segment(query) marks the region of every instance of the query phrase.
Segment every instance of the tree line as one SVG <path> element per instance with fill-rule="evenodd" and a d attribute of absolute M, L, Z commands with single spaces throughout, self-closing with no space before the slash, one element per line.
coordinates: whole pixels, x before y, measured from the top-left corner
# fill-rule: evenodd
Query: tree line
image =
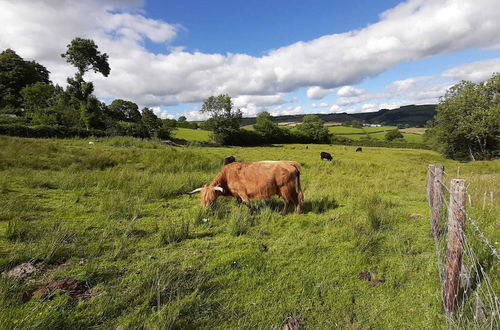
<path fill-rule="evenodd" d="M 93 95 L 94 89 L 93 83 L 84 79 L 86 72 L 93 71 L 107 77 L 111 71 L 108 61 L 108 55 L 99 51 L 97 45 L 90 39 L 75 38 L 67 47 L 66 52 L 60 55 L 69 63 L 75 67 L 77 71 L 73 77 L 68 77 L 66 89 L 50 82 L 49 71 L 44 66 L 34 61 L 26 61 L 12 50 L 7 49 L 0 53 L 0 134 L 5 134 L 38 137 L 101 136 L 123 135 L 144 138 L 156 137 L 162 139 L 169 139 L 176 127 L 198 128 L 198 124 L 188 122 L 185 117 L 178 120 L 170 119 L 161 120 L 151 108 L 145 107 L 141 111 L 136 103 L 127 100 L 117 99 L 107 106 Z"/>

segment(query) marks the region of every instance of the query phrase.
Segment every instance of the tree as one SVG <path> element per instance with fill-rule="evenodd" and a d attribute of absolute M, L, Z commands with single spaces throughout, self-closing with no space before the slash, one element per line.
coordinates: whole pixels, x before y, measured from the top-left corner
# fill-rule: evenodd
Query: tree
<path fill-rule="evenodd" d="M 42 65 L 33 61 L 25 61 L 11 49 L 7 49 L 0 54 L 0 109 L 5 107 L 20 108 L 23 101 L 21 94 L 21 90 L 25 87 L 33 84 L 37 82 L 50 83 L 49 76 L 49 71 Z"/>
<path fill-rule="evenodd" d="M 137 104 L 133 102 L 120 99 L 116 99 L 108 106 L 108 110 L 107 112 L 109 116 L 116 120 L 120 121 L 135 122 L 139 122 L 141 119 L 141 113 L 139 112 Z"/>
<path fill-rule="evenodd" d="M 73 78 L 67 78 L 68 84 L 67 92 L 78 101 L 79 105 L 82 122 L 88 130 L 97 117 L 96 111 L 100 108 L 96 102 L 91 96 L 94 89 L 92 82 L 85 82 L 83 78 L 84 74 L 89 71 L 99 72 L 106 77 L 109 75 L 110 71 L 107 54 L 102 54 L 97 50 L 97 46 L 91 39 L 74 38 L 68 46 L 66 52 L 60 55 L 69 63 L 76 67 L 78 71 Z"/>
<path fill-rule="evenodd" d="M 213 138 L 215 142 L 223 144 L 228 144 L 234 136 L 238 134 L 242 114 L 240 110 L 234 110 L 231 98 L 230 96 L 222 94 L 216 97 L 211 96 L 205 100 L 200 111 L 203 113 L 208 113 L 211 118 L 207 121 L 213 132 Z"/>
<path fill-rule="evenodd" d="M 324 122 L 318 116 L 314 115 L 307 115 L 303 117 L 303 123 L 296 126 L 296 130 L 298 134 L 300 139 L 304 142 L 311 143 L 329 143 L 330 139 L 330 134 L 327 128 L 323 126 Z"/>
<path fill-rule="evenodd" d="M 488 159 L 493 157 L 497 157 L 500 143 L 500 74 L 496 73 L 485 83 L 475 83 L 467 81 L 462 81 L 451 87 L 441 99 L 435 116 L 430 129 L 426 131 L 425 138 L 428 143 L 447 157 L 462 160 Z"/>
<path fill-rule="evenodd" d="M 53 98 L 55 92 L 55 88 L 53 85 L 41 82 L 37 82 L 37 83 L 27 86 L 22 89 L 20 93 L 23 99 L 23 105 L 25 112 L 29 113 L 33 113 L 40 110 L 48 107 L 52 104 Z"/>
<path fill-rule="evenodd" d="M 151 136 L 154 136 L 157 131 L 163 126 L 162 120 L 155 115 L 157 114 L 154 114 L 153 110 L 149 108 L 143 108 L 142 111 L 142 116 L 141 121 L 142 123 L 146 128 Z"/>
<path fill-rule="evenodd" d="M 178 119 L 179 122 L 184 122 L 188 119 L 184 116 L 180 116 Z"/>
<path fill-rule="evenodd" d="M 395 129 L 388 131 L 385 135 L 385 140 L 388 141 L 392 141 L 396 139 L 404 139 L 404 137 L 401 132 L 397 129 Z"/>
<path fill-rule="evenodd" d="M 285 135 L 283 131 L 276 123 L 272 121 L 272 116 L 267 112 L 262 112 L 258 114 L 256 120 L 256 124 L 253 125 L 255 131 L 261 134 L 266 142 L 271 143 L 273 142 L 278 143 L 284 142 L 284 137 Z"/>
<path fill-rule="evenodd" d="M 67 60 L 66 61 L 74 66 L 78 69 L 78 73 L 83 77 L 84 73 L 92 70 L 97 73 L 98 72 L 107 77 L 111 71 L 108 62 L 108 56 L 106 53 L 102 54 L 96 49 L 98 48 L 94 41 L 89 39 L 75 38 L 71 42 L 67 47 L 67 51 L 60 55 Z"/>

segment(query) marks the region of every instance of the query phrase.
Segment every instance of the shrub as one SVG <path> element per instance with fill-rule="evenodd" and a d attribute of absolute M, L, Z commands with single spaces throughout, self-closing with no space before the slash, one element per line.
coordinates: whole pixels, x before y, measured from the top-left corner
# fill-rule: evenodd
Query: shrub
<path fill-rule="evenodd" d="M 42 125 L 30 126 L 19 124 L 0 124 L 0 135 L 5 135 L 36 138 L 58 138 L 79 137 L 86 138 L 84 137 L 96 136 L 101 137 L 107 135 L 104 131 L 92 129 L 87 130 L 82 128 L 61 126 L 50 126 Z"/>
<path fill-rule="evenodd" d="M 385 138 L 386 141 L 392 141 L 398 139 L 403 139 L 404 141 L 404 137 L 402 134 L 398 129 L 393 129 L 395 130 L 391 130 L 386 133 Z"/>

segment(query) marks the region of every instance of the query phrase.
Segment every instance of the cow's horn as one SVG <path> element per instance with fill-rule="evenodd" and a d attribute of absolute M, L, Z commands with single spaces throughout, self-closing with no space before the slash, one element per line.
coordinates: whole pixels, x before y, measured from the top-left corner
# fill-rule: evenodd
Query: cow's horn
<path fill-rule="evenodd" d="M 224 189 L 220 187 L 216 186 L 218 187 L 214 187 L 214 189 L 221 192 L 222 194 L 224 191 Z"/>
<path fill-rule="evenodd" d="M 200 188 L 198 188 L 188 193 L 189 194 L 193 194 L 201 191 L 202 190 L 201 186 Z"/>

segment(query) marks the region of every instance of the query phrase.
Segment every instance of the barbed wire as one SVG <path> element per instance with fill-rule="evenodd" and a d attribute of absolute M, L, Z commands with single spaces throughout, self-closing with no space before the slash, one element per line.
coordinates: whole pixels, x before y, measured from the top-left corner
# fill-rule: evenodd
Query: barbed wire
<path fill-rule="evenodd" d="M 490 249 L 493 255 L 500 261 L 500 256 L 493 244 L 491 244 L 489 240 L 480 228 L 476 220 L 470 216 L 464 208 L 457 201 L 453 195 L 448 187 L 440 179 L 436 178 L 435 177 L 435 181 L 436 181 L 442 185 L 447 191 L 453 199 L 454 203 L 455 203 L 470 222 L 475 230 L 478 234 L 479 236 Z"/>
<path fill-rule="evenodd" d="M 461 237 L 464 255 L 462 262 L 462 268 L 460 271 L 460 276 L 462 280 L 465 276 L 467 283 L 463 284 L 464 289 L 462 293 L 462 302 L 464 302 L 469 295 L 474 292 L 476 296 L 475 310 L 470 309 L 473 316 L 473 321 L 477 321 L 478 314 L 482 315 L 482 318 L 486 319 L 486 317 L 480 296 L 481 291 L 488 302 L 488 306 L 491 306 L 491 311 L 488 315 L 490 319 L 490 329 L 497 329 L 500 322 L 500 303 L 491 284 L 491 280 L 484 269 L 482 264 L 469 243 L 465 232 L 462 228 Z M 466 317 L 465 311 L 462 309 L 466 308 L 466 304 L 462 303 L 461 305 L 462 311 L 455 314 L 455 318 L 458 318 L 458 320 L 453 320 L 453 316 L 448 316 L 447 321 L 449 324 L 457 321 L 460 323 L 460 319 Z M 451 210 L 451 206 L 443 192 L 440 193 L 447 210 Z M 474 276 L 477 286 L 473 291 L 471 288 L 471 271 Z M 469 265 L 466 267 L 467 260 Z M 452 200 L 456 203 L 456 199 Z M 439 260 L 438 264 L 442 262 Z"/>
<path fill-rule="evenodd" d="M 430 172 L 429 178 L 434 182 L 429 182 L 428 196 L 430 209 L 440 205 L 432 205 L 435 201 L 432 196 L 436 193 L 433 186 L 436 181 L 443 189 L 437 188 L 441 197 L 440 206 L 443 210 L 436 224 L 439 228 L 438 235 L 434 236 L 438 271 L 440 283 L 443 291 L 442 298 L 444 306 L 445 300 L 444 292 L 446 285 L 445 265 L 447 257 L 447 241 L 444 237 L 448 229 L 446 218 L 450 218 L 452 210 L 450 204 L 453 204 L 454 210 L 459 209 L 473 229 L 465 232 L 467 227 L 460 228 L 459 236 L 462 248 L 462 261 L 459 278 L 460 288 L 455 294 L 461 293 L 456 310 L 452 313 L 446 314 L 446 321 L 449 328 L 479 328 L 500 329 L 500 301 L 495 292 L 491 280 L 486 271 L 485 266 L 489 271 L 493 261 L 500 260 L 500 256 L 496 249 L 481 229 L 477 220 L 469 215 L 464 206 L 458 203 L 456 196 L 452 193 L 450 188 L 443 182 L 443 178 L 448 179 L 449 176 L 442 167 L 429 168 Z M 469 241 L 469 236 L 472 232 L 476 242 L 487 245 L 488 254 L 491 250 L 491 255 L 479 259 Z M 466 193 L 470 205 L 472 205 L 470 196 L 467 192 L 472 182 L 467 182 Z M 436 169 L 442 169 L 443 176 L 437 176 Z M 433 221 L 431 215 L 431 226 Z M 479 239 L 475 238 L 478 234 Z"/>

